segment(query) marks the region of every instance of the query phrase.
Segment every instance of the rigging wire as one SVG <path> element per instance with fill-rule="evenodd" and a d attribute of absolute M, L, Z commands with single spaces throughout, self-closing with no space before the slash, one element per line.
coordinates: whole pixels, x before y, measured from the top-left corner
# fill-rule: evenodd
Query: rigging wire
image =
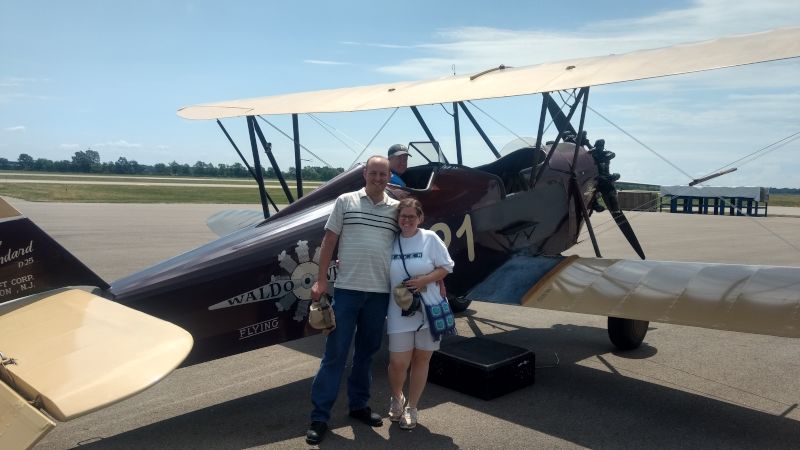
<path fill-rule="evenodd" d="M 587 108 L 611 125 L 638 143 L 658 157 L 683 174 L 689 179 L 693 179 L 693 177 L 665 158 L 653 149 L 636 138 L 593 108 L 589 107 Z M 770 150 L 742 164 L 743 165 L 752 161 L 768 153 L 784 146 L 800 138 L 800 132 L 796 132 L 744 157 L 751 156 L 771 147 L 775 147 Z M 776 232 L 767 227 L 765 224 L 750 217 L 752 221 L 770 234 L 800 253 L 800 248 Z M 596 230 L 601 226 L 612 221 L 610 220 L 595 226 L 595 234 L 599 234 L 608 230 L 610 227 L 599 232 Z M 639 214 L 632 214 L 630 218 L 635 218 L 643 213 L 639 211 Z M 721 198 L 725 204 L 729 204 L 728 200 Z M 740 212 L 739 208 L 733 205 Z M 723 167 L 728 167 L 732 163 Z M 740 159 L 736 161 L 740 161 L 745 158 Z"/>
<path fill-rule="evenodd" d="M 493 121 L 498 125 L 503 128 L 518 139 L 525 141 L 525 139 L 503 124 L 496 119 L 473 102 L 474 101 L 469 100 L 467 102 Z"/>
<path fill-rule="evenodd" d="M 454 109 L 454 113 L 450 113 L 446 108 L 443 103 L 439 103 L 439 104 L 442 108 L 446 114 L 452 117 L 454 117 L 455 111 L 455 107 Z"/>
<path fill-rule="evenodd" d="M 571 109 L 574 105 L 569 103 L 568 102 L 570 98 L 575 98 L 575 91 L 578 89 L 572 89 L 566 99 L 565 99 L 563 95 L 563 91 L 557 91 L 562 101 L 561 109 L 563 110 L 564 105 L 565 106 L 569 106 Z"/>
<path fill-rule="evenodd" d="M 258 118 L 259 118 L 294 143 L 294 139 L 284 132 L 279 128 L 263 117 L 259 115 Z M 316 158 L 318 160 L 323 163 L 326 167 L 333 168 L 333 166 L 311 151 L 306 147 L 300 143 L 300 147 Z"/>
<path fill-rule="evenodd" d="M 470 100 L 466 101 L 498 125 L 503 128 L 518 139 L 523 141 L 531 145 L 535 145 L 535 142 L 530 142 L 524 137 L 520 136 L 512 130 L 500 122 L 487 112 L 474 103 Z M 552 117 L 543 130 L 544 135 L 554 123 Z M 562 109 L 568 105 L 568 100 L 569 99 L 565 100 L 562 95 L 562 103 L 560 107 Z M 574 90 L 570 95 L 574 96 Z"/>
<path fill-rule="evenodd" d="M 652 148 L 623 129 L 618 125 L 606 117 L 590 106 L 587 108 L 600 117 L 608 123 L 633 140 L 652 153 L 666 163 L 684 175 L 690 180 L 695 179 L 693 177 L 676 165 L 660 154 Z"/>
<path fill-rule="evenodd" d="M 800 130 L 776 142 L 770 144 L 761 148 L 730 163 L 721 167 L 721 168 L 711 172 L 712 173 L 718 172 L 746 159 L 751 156 L 755 155 L 772 147 L 776 147 L 767 151 L 761 155 L 754 158 L 742 164 L 743 165 L 753 161 L 754 160 L 787 144 L 792 142 L 798 138 L 800 134 Z M 780 143 L 783 141 L 787 141 L 782 144 Z"/>
<path fill-rule="evenodd" d="M 340 134 L 356 144 L 360 147 L 363 145 L 357 141 L 346 134 L 340 130 L 325 122 L 312 113 L 305 114 L 316 122 L 322 128 L 354 154 L 356 153 L 356 150 L 334 133 L 335 132 Z"/>
<path fill-rule="evenodd" d="M 563 111 L 565 106 L 573 107 L 573 104 L 569 103 L 569 97 L 575 98 L 575 93 L 578 89 L 573 89 L 570 94 L 565 100 L 561 91 L 557 91 L 563 103 L 558 108 Z M 547 126 L 543 130 L 543 136 L 554 123 L 554 121 L 551 117 L 551 119 Z"/>
<path fill-rule="evenodd" d="M 369 141 L 362 150 L 351 163 L 349 167 L 353 167 L 366 150 L 383 130 L 389 122 L 392 119 L 399 109 L 399 107 L 395 107 L 391 113 Z"/>

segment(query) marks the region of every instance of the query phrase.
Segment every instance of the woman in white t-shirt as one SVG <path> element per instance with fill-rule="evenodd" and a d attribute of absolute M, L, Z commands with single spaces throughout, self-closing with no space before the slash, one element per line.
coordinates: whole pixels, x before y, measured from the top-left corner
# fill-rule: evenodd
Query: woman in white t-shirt
<path fill-rule="evenodd" d="M 388 375 L 391 391 L 389 418 L 393 421 L 399 421 L 399 426 L 404 429 L 414 428 L 417 423 L 417 405 L 426 384 L 430 359 L 434 351 L 439 349 L 439 342 L 434 340 L 428 328 L 423 305 L 412 315 L 404 315 L 393 298 L 389 301 L 387 326 L 390 356 Z M 419 293 L 431 303 L 439 302 L 441 294 L 437 283 L 453 270 L 454 265 L 445 245 L 435 232 L 418 228 L 423 219 L 422 205 L 417 199 L 408 198 L 401 201 L 398 206 L 398 223 L 401 231 L 393 245 L 390 272 L 391 285 L 396 286 L 402 282 L 411 290 Z M 410 371 L 407 403 L 402 390 L 410 367 Z"/>

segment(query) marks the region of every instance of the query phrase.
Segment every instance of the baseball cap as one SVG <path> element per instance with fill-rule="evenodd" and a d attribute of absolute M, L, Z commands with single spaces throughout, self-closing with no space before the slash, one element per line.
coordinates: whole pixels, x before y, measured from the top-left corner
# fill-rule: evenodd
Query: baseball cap
<path fill-rule="evenodd" d="M 388 157 L 398 156 L 403 155 L 409 155 L 408 148 L 404 145 L 400 144 L 396 144 L 391 146 L 388 150 Z"/>

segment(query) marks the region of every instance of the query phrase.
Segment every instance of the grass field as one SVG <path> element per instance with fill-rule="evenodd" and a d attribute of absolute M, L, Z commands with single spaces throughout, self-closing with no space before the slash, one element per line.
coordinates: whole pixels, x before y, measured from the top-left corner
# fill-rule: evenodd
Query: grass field
<path fill-rule="evenodd" d="M 255 180 L 249 179 L 230 178 L 145 176 L 102 174 L 80 174 L 36 172 L 1 171 L 0 176 L 0 194 L 29 201 L 75 202 L 96 203 L 207 203 L 260 204 L 260 198 Z M 275 203 L 282 204 L 289 203 L 277 179 L 265 179 L 268 193 Z M 303 182 L 305 194 L 324 183 L 317 181 Z M 286 180 L 294 195 L 295 187 L 293 181 Z"/>
<path fill-rule="evenodd" d="M 247 179 L 182 177 L 158 177 L 119 175 L 92 175 L 10 172 L 2 171 L 0 175 L 0 194 L 29 201 L 79 202 L 96 203 L 106 202 L 111 203 L 211 203 L 256 204 L 261 203 L 254 180 Z M 769 206 L 778 206 L 800 207 L 800 195 L 784 194 L 770 194 Z M 275 203 L 287 203 L 286 197 L 280 188 L 277 180 L 266 180 L 268 191 Z M 76 184 L 82 181 L 96 182 L 146 182 L 154 185 Z M 320 182 L 304 182 L 305 194 L 322 183 Z M 227 187 L 201 186 L 204 184 L 222 184 L 237 185 L 237 187 Z M 199 186 L 175 186 L 176 183 L 187 184 L 196 184 Z M 20 183 L 10 182 L 14 180 L 27 180 L 32 182 Z M 287 184 L 294 190 L 294 184 L 287 180 Z M 49 183 L 36 183 L 44 179 Z"/>
<path fill-rule="evenodd" d="M 260 204 L 259 191 L 254 185 L 252 189 L 218 187 L 162 186 L 90 185 L 72 184 L 0 183 L 0 194 L 29 201 L 108 203 L 219 203 L 242 204 Z M 275 203 L 282 204 L 288 203 L 283 191 L 278 188 L 268 188 L 268 192 Z"/>
<path fill-rule="evenodd" d="M 250 186 L 256 186 L 255 181 L 251 178 L 192 177 L 137 175 L 118 175 L 104 174 L 98 175 L 84 174 L 67 174 L 63 173 L 31 172 L 0 171 L 0 184 L 5 180 L 32 180 L 64 181 L 121 182 L 155 182 L 168 184 L 173 183 L 231 184 Z M 324 183 L 319 181 L 304 181 L 302 185 L 316 187 Z M 280 185 L 278 179 L 264 179 L 267 185 Z M 288 186 L 294 187 L 294 179 L 286 179 Z"/>
<path fill-rule="evenodd" d="M 786 194 L 770 194 L 769 199 L 769 205 L 772 206 L 800 207 L 800 195 Z"/>

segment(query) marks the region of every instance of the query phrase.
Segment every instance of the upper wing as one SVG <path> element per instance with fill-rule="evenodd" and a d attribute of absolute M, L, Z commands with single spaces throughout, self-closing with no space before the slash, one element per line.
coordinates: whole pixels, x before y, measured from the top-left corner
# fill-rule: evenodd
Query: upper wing
<path fill-rule="evenodd" d="M 545 257 L 545 274 L 515 293 L 512 286 L 523 287 L 527 273 L 537 272 L 532 267 L 542 266 L 542 258 L 529 258 L 517 261 L 517 268 L 499 268 L 487 281 L 472 292 L 470 298 L 508 303 L 510 299 L 496 298 L 495 290 L 510 292 L 522 305 L 539 308 L 625 318 L 786 337 L 800 337 L 800 268 L 704 263 L 601 259 L 572 257 L 558 260 Z"/>
<path fill-rule="evenodd" d="M 240 116 L 358 111 L 522 95 L 702 71 L 796 57 L 800 56 L 800 28 L 788 28 L 759 33 L 723 38 L 698 43 L 678 45 L 664 48 L 637 51 L 625 54 L 576 59 L 524 67 L 499 69 L 472 76 L 460 76 L 434 80 L 403 82 L 289 94 L 188 106 L 178 110 L 178 116 L 189 119 L 213 119 Z"/>

